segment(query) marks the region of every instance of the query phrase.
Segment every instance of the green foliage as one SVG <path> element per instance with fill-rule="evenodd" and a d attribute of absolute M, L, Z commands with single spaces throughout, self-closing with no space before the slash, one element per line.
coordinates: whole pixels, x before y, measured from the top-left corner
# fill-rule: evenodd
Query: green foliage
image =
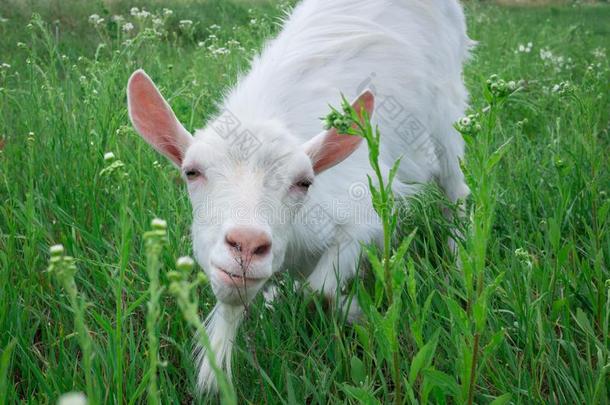
<path fill-rule="evenodd" d="M 391 239 L 387 251 L 367 250 L 370 283 L 353 285 L 357 299 L 369 300 L 366 323 L 346 326 L 342 315 L 326 310 L 323 302 L 302 292 L 287 275 L 280 276 L 280 295 L 270 311 L 259 300 L 252 305 L 238 339 L 233 368 L 234 395 L 238 403 L 387 403 L 395 400 L 398 363 L 404 403 L 466 403 L 471 392 L 473 403 L 575 403 L 608 404 L 610 297 L 609 270 L 608 123 L 610 107 L 607 30 L 610 8 L 601 6 L 508 9 L 469 2 L 467 7 L 469 34 L 480 42 L 464 74 L 473 104 L 469 120 L 457 122 L 469 143 L 464 166 L 473 195 L 466 205 L 466 221 L 449 221 L 439 208 L 454 209 L 433 186 L 408 202 L 390 205 L 401 215 L 387 215 Z M 194 273 L 170 273 L 176 257 L 190 252 L 189 229 L 191 210 L 177 172 L 142 141 L 129 126 L 125 105 L 125 85 L 131 72 L 142 66 L 155 80 L 188 130 L 203 126 L 224 91 L 248 65 L 248 59 L 277 28 L 274 22 L 282 7 L 216 0 L 146 7 L 164 22 L 155 28 L 152 17 L 128 16 L 130 4 L 78 2 L 78 7 L 53 10 L 53 6 L 36 8 L 41 15 L 31 19 L 24 6 L 0 9 L 0 60 L 0 403 L 55 403 L 61 393 L 80 390 L 99 403 L 138 403 L 146 401 L 152 359 L 146 320 L 155 313 L 157 395 L 160 403 L 219 402 L 217 397 L 194 398 L 195 374 L 191 357 L 193 333 L 214 304 L 210 288 Z M 167 239 L 158 256 L 159 289 L 168 288 L 151 312 L 146 308 L 151 296 L 143 236 L 155 216 L 168 219 Z M 49 247 L 60 242 L 74 259 L 63 261 L 68 273 L 47 272 Z M 447 250 L 446 241 L 453 228 L 462 229 L 461 271 Z M 382 209 L 390 198 L 386 172 L 382 188 L 377 178 L 372 179 Z M 120 14 L 135 27 L 126 31 L 111 15 Z M 188 283 L 190 294 L 176 294 L 175 283 Z M 87 17 L 96 12 L 104 23 L 91 24 Z M 179 27 L 182 19 L 193 20 L 192 27 Z M 400 256 L 402 265 L 381 259 Z M 164 16 L 163 7 L 174 8 L 174 15 Z"/>

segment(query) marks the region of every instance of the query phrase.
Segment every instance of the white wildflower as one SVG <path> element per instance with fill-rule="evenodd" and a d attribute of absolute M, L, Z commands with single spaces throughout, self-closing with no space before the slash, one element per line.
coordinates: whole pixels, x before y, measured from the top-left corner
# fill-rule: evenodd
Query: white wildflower
<path fill-rule="evenodd" d="M 8 69 L 12 66 L 10 64 L 6 63 L 3 62 L 0 66 L 0 68 L 4 69 Z"/>
<path fill-rule="evenodd" d="M 553 59 L 553 53 L 547 48 L 542 48 L 539 53 L 540 57 L 543 61 L 550 60 L 552 57 Z"/>
<path fill-rule="evenodd" d="M 595 49 L 594 49 L 592 53 L 595 58 L 600 59 L 606 59 L 606 52 L 604 48 L 599 47 Z"/>
<path fill-rule="evenodd" d="M 163 10 L 163 15 L 167 17 L 172 15 L 173 13 L 173 11 L 171 9 L 165 8 Z"/>
<path fill-rule="evenodd" d="M 532 268 L 533 265 L 531 256 L 527 250 L 523 248 L 517 248 L 514 253 L 516 258 L 523 264 L 527 266 L 528 268 Z"/>
<path fill-rule="evenodd" d="M 567 93 L 571 88 L 571 84 L 568 80 L 564 82 L 560 82 L 559 84 L 554 85 L 551 91 L 560 95 L 563 95 Z"/>
<path fill-rule="evenodd" d="M 102 22 L 104 20 L 97 14 L 91 14 L 88 19 L 89 23 L 96 25 L 98 25 L 101 19 Z"/>
<path fill-rule="evenodd" d="M 132 7 L 130 10 L 130 14 L 133 16 L 137 16 L 139 13 L 140 12 L 138 7 Z"/>
<path fill-rule="evenodd" d="M 532 42 L 528 42 L 527 44 L 519 44 L 517 50 L 516 49 L 515 53 L 530 53 L 531 51 L 533 46 Z"/>
<path fill-rule="evenodd" d="M 104 161 L 109 161 L 114 159 L 115 157 L 114 153 L 112 152 L 106 152 L 104 155 Z"/>
<path fill-rule="evenodd" d="M 113 15 L 111 18 L 112 21 L 118 24 L 122 23 L 124 21 L 124 17 L 120 15 Z"/>
<path fill-rule="evenodd" d="M 150 12 L 149 12 L 144 9 L 143 8 L 140 12 L 135 15 L 135 17 L 143 19 L 145 19 L 149 17 L 151 15 Z"/>
<path fill-rule="evenodd" d="M 134 25 L 130 22 L 128 22 L 123 25 L 122 30 L 125 32 L 129 32 L 133 30 L 134 29 Z"/>
<path fill-rule="evenodd" d="M 189 28 L 193 25 L 193 21 L 191 20 L 180 20 L 179 23 L 179 27 L 183 29 Z"/>
<path fill-rule="evenodd" d="M 210 26 L 209 29 L 212 30 L 218 30 L 222 27 L 218 26 L 220 25 L 214 24 Z"/>
<path fill-rule="evenodd" d="M 554 68 L 557 73 L 564 69 L 571 69 L 573 66 L 573 61 L 571 57 L 566 58 L 561 55 L 555 55 L 551 50 L 547 48 L 540 49 L 540 58 L 544 61 L 546 65 Z"/>
<path fill-rule="evenodd" d="M 86 396 L 81 392 L 71 392 L 62 395 L 58 400 L 58 405 L 87 405 L 88 403 Z"/>

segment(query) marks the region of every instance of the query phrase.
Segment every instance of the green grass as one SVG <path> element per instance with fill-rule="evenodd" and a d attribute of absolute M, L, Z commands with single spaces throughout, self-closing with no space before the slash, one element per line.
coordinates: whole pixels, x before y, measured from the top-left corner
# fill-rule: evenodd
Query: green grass
<path fill-rule="evenodd" d="M 126 113 L 125 86 L 130 73 L 141 66 L 156 80 L 189 131 L 204 124 L 224 91 L 248 65 L 248 59 L 277 28 L 273 23 L 281 10 L 263 1 L 253 4 L 217 0 L 196 5 L 177 1 L 160 37 L 122 33 L 109 17 L 114 13 L 128 14 L 129 6 L 117 1 L 107 10 L 97 2 L 78 3 L 78 7 L 59 9 L 56 2 L 39 6 L 42 18 L 30 21 L 30 9 L 1 5 L 0 15 L 9 19 L 0 24 L 0 62 L 11 66 L 0 68 L 0 369 L 0 403 L 54 403 L 62 392 L 86 390 L 86 375 L 90 375 L 103 403 L 146 402 L 150 361 L 146 321 L 149 285 L 143 236 L 154 216 L 168 220 L 168 241 L 161 255 L 161 283 L 164 287 L 177 257 L 192 253 L 189 240 L 190 206 L 176 169 L 151 150 L 130 127 Z M 481 282 L 487 287 L 503 272 L 503 277 L 486 305 L 486 324 L 482 330 L 473 402 L 484 405 L 499 397 L 512 403 L 609 404 L 610 318 L 609 153 L 610 70 L 608 64 L 610 7 L 499 8 L 468 3 L 469 34 L 480 43 L 464 73 L 475 111 L 485 107 L 484 82 L 493 73 L 507 80 L 524 80 L 524 88 L 499 108 L 490 146 L 492 150 L 513 139 L 494 172 L 495 211 Z M 326 311 L 322 302 L 292 289 L 293 280 L 282 275 L 281 294 L 272 311 L 254 304 L 241 330 L 233 367 L 236 392 L 240 403 L 341 403 L 352 400 L 353 386 L 385 403 L 394 400 L 393 372 L 362 328 L 345 325 L 340 314 Z M 470 301 L 463 277 L 444 249 L 449 227 L 437 207 L 442 199 L 434 188 L 412 201 L 412 209 L 401 218 L 401 235 L 418 229 L 408 254 L 413 264 L 411 286 L 398 324 L 403 385 L 422 403 L 428 378 L 440 384 L 429 393 L 429 403 L 461 403 L 451 390 L 469 384 L 463 373 L 473 341 L 471 322 L 459 317 Z M 173 297 L 165 292 L 159 299 L 157 386 L 162 403 L 192 403 L 195 371 L 191 360 L 192 332 Z M 50 245 L 62 243 L 78 268 L 76 281 L 92 343 L 91 370 L 85 370 L 73 309 L 61 283 L 47 272 Z M 436 348 L 414 380 L 408 377 L 424 344 L 438 338 Z M 208 287 L 200 299 L 202 316 L 215 302 Z M 110 150 L 122 164 L 109 171 L 102 155 Z M 106 20 L 97 30 L 86 21 L 90 13 L 98 13 Z M 179 20 L 188 18 L 198 23 L 190 30 L 179 29 Z M 531 53 L 514 53 L 519 45 L 533 42 Z M 213 54 L 208 46 L 230 48 L 230 54 Z M 554 57 L 545 61 L 539 55 L 547 47 Z M 161 12 L 161 5 L 153 1 L 148 9 Z M 254 17 L 261 25 L 249 25 Z"/>

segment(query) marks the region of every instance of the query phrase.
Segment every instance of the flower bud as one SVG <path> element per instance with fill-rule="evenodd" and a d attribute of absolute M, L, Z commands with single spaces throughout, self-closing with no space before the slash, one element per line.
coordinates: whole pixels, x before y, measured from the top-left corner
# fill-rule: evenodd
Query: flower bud
<path fill-rule="evenodd" d="M 183 256 L 183 257 L 178 258 L 176 264 L 176 268 L 181 271 L 190 272 L 194 267 L 194 262 L 192 258 L 187 256 Z"/>
<path fill-rule="evenodd" d="M 167 228 L 167 223 L 165 220 L 157 218 L 156 218 L 151 221 L 151 226 L 153 230 L 161 230 L 165 231 Z"/>
<path fill-rule="evenodd" d="M 58 244 L 51 246 L 49 249 L 49 251 L 52 257 L 58 257 L 63 255 L 65 251 L 64 248 L 64 246 L 60 244 Z"/>

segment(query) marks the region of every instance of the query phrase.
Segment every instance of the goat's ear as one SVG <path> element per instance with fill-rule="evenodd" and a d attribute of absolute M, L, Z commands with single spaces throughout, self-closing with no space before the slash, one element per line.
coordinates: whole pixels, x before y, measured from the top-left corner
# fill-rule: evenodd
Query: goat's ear
<path fill-rule="evenodd" d="M 192 141 L 192 137 L 177 119 L 171 108 L 160 93 L 148 75 L 142 70 L 137 70 L 130 77 L 127 88 L 127 96 L 129 116 L 136 130 L 146 141 L 158 151 L 170 159 L 175 165 L 180 166 L 185 152 Z"/>
<path fill-rule="evenodd" d="M 316 175 L 336 165 L 351 155 L 360 145 L 363 139 L 359 136 L 340 134 L 334 128 L 321 133 L 305 143 L 304 146 L 306 152 L 312 161 L 314 172 Z M 366 89 L 352 104 L 352 106 L 362 121 L 364 110 L 371 118 L 374 108 L 374 94 L 370 91 Z"/>

